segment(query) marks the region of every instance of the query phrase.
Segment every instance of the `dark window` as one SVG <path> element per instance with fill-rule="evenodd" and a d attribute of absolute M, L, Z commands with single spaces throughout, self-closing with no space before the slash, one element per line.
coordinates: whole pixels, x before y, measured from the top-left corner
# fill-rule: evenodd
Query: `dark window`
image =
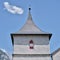
<path fill-rule="evenodd" d="M 29 43 L 29 47 L 30 49 L 34 49 L 34 44 L 33 40 L 30 40 Z"/>

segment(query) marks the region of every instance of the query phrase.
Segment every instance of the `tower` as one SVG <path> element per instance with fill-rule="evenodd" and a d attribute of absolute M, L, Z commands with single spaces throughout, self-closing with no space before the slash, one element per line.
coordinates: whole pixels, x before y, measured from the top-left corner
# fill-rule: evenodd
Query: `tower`
<path fill-rule="evenodd" d="M 13 59 L 14 60 L 50 60 L 51 59 L 50 54 L 50 50 L 49 41 L 52 35 L 51 33 L 47 33 L 42 31 L 34 24 L 30 10 L 32 9 L 30 7 L 29 9 L 28 16 L 27 20 L 25 24 L 18 32 L 14 33 L 11 34 L 12 42 L 14 50 L 13 55 L 12 53 Z"/>

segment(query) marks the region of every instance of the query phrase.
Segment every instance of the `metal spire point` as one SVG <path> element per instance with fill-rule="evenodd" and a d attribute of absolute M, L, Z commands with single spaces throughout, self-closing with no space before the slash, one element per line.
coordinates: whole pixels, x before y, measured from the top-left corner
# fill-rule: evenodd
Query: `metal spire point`
<path fill-rule="evenodd" d="M 28 15 L 28 19 L 31 20 L 32 20 L 31 11 L 31 7 L 29 5 L 29 9 L 27 10 L 29 10 Z"/>
<path fill-rule="evenodd" d="M 31 10 L 31 5 L 29 5 L 29 13 Z"/>
<path fill-rule="evenodd" d="M 29 12 L 31 10 L 30 6 L 29 8 Z"/>

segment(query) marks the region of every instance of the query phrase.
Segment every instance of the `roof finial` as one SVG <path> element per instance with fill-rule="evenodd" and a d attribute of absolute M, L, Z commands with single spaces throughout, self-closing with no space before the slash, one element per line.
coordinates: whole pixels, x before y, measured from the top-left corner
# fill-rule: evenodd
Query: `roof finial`
<path fill-rule="evenodd" d="M 31 11 L 31 5 L 29 5 L 29 11 Z"/>
<path fill-rule="evenodd" d="M 29 7 L 29 12 L 31 9 L 31 7 Z"/>

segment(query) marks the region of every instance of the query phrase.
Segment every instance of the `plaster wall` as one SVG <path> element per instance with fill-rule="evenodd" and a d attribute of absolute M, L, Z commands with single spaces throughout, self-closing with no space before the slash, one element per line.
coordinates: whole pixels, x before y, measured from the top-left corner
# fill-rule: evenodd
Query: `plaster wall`
<path fill-rule="evenodd" d="M 30 45 L 14 45 L 14 50 L 13 54 L 50 54 L 50 48 L 49 47 L 51 46 L 47 45 L 34 45 L 34 49 L 30 49 L 29 46 Z"/>
<path fill-rule="evenodd" d="M 49 43 L 49 36 L 47 35 L 25 35 L 27 36 L 23 35 L 24 36 L 19 35 L 17 36 L 13 36 L 14 40 L 14 44 L 17 45 L 28 45 L 30 40 L 33 40 L 34 44 L 37 45 L 48 45 Z"/>
<path fill-rule="evenodd" d="M 47 56 L 48 57 L 42 57 L 44 56 L 40 57 L 14 57 L 13 60 L 51 60 L 51 57 Z"/>

